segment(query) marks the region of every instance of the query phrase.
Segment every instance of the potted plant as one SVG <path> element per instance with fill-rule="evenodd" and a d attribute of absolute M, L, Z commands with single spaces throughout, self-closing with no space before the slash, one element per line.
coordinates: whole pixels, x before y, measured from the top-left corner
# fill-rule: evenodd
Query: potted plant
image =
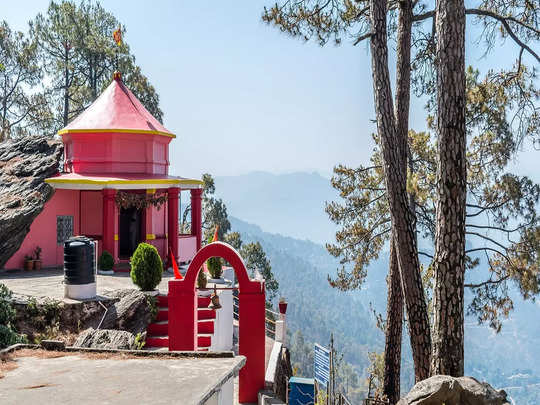
<path fill-rule="evenodd" d="M 34 251 L 33 268 L 36 270 L 40 270 L 42 266 L 41 254 L 42 250 L 40 246 L 36 246 L 35 250 Z"/>
<path fill-rule="evenodd" d="M 280 314 L 285 314 L 286 312 L 288 303 L 284 297 L 281 297 L 279 300 L 279 310 Z"/>
<path fill-rule="evenodd" d="M 219 284 L 223 284 L 224 281 L 222 277 L 223 273 L 221 257 L 212 257 L 207 260 L 207 267 L 209 272 L 211 276 L 210 282 Z"/>
<path fill-rule="evenodd" d="M 205 290 L 207 286 L 208 280 L 206 274 L 202 268 L 201 268 L 198 274 L 197 279 L 197 287 L 199 290 L 197 293 L 198 296 L 208 296 L 210 295 L 210 291 Z"/>
<path fill-rule="evenodd" d="M 108 251 L 104 250 L 101 255 L 98 261 L 98 273 L 104 275 L 110 275 L 114 274 L 113 268 L 114 266 L 114 259 L 113 257 Z"/>
<path fill-rule="evenodd" d="M 34 267 L 34 261 L 32 256 L 30 255 L 25 255 L 24 258 L 24 270 L 28 271 L 33 269 Z"/>

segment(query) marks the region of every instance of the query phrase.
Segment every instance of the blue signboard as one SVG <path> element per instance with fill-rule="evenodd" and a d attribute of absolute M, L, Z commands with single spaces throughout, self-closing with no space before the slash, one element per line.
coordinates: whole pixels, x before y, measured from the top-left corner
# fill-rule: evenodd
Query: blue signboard
<path fill-rule="evenodd" d="M 315 343 L 314 352 L 314 377 L 317 382 L 323 386 L 321 387 L 326 387 L 329 381 L 330 369 L 330 351 L 327 349 Z"/>

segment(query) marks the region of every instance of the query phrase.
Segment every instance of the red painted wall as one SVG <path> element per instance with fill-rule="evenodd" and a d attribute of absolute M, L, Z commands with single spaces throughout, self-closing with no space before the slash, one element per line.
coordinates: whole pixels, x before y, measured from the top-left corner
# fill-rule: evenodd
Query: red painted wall
<path fill-rule="evenodd" d="M 27 235 L 20 248 L 8 261 L 5 266 L 6 269 L 13 269 L 22 268 L 25 255 L 32 254 L 38 244 L 42 249 L 42 262 L 43 267 L 55 267 L 63 265 L 63 245 L 57 245 L 57 215 L 73 215 L 73 219 L 74 235 L 80 234 L 79 223 L 79 200 L 80 192 L 77 190 L 57 190 L 50 201 L 46 203 L 44 209 L 33 222 Z"/>

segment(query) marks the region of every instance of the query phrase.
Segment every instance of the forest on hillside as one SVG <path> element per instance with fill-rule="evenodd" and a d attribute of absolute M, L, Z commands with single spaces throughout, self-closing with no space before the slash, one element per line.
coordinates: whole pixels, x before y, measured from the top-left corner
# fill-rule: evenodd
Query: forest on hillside
<path fill-rule="evenodd" d="M 326 276 L 335 271 L 336 262 L 321 245 L 308 241 L 265 232 L 259 227 L 230 216 L 231 230 L 241 233 L 243 241 L 260 241 L 271 263 L 273 272 L 280 285 L 279 295 L 287 298 L 289 303 L 287 314 L 292 361 L 300 376 L 313 377 L 313 346 L 315 342 L 327 347 L 333 332 L 338 353 L 344 354 L 344 362 L 340 377 L 343 391 L 356 399 L 361 398 L 366 392 L 371 363 L 369 353 L 382 353 L 384 332 L 377 328 L 374 312 L 383 313 L 386 303 L 386 281 L 387 263 L 383 260 L 373 263 L 371 275 L 366 284 L 360 291 L 340 292 L 330 287 Z M 478 325 L 475 317 L 468 317 L 466 321 L 465 345 L 466 357 L 466 374 L 491 383 L 494 387 L 503 388 L 511 395 L 516 404 L 535 404 L 540 395 L 540 365 L 537 361 L 540 356 L 540 325 L 532 321 L 539 304 L 527 302 L 516 302 L 516 309 L 508 321 L 504 322 L 500 333 L 496 334 L 486 326 Z M 415 382 L 408 339 L 404 339 L 404 349 L 402 355 L 402 391 L 407 392 Z"/>

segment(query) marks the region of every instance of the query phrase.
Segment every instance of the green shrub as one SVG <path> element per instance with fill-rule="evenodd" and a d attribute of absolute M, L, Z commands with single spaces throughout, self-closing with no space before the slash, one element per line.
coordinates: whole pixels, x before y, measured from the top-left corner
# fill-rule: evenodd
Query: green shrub
<path fill-rule="evenodd" d="M 113 269 L 114 265 L 114 261 L 113 257 L 108 251 L 104 250 L 101 255 L 98 261 L 98 266 L 100 270 L 109 271 Z"/>
<path fill-rule="evenodd" d="M 223 272 L 222 267 L 222 263 L 221 258 L 217 257 L 212 257 L 207 260 L 207 267 L 213 279 L 218 279 L 222 276 Z"/>
<path fill-rule="evenodd" d="M 0 283 L 0 349 L 4 348 L 13 344 L 25 341 L 23 336 L 18 335 L 13 328 L 12 323 L 15 317 L 15 311 L 10 301 L 9 300 L 11 296 L 11 292 L 5 285 Z"/>
<path fill-rule="evenodd" d="M 163 267 L 161 259 L 156 248 L 150 244 L 144 243 L 140 243 L 134 253 L 131 259 L 131 274 L 132 281 L 144 291 L 149 291 L 154 290 L 156 286 L 160 283 L 162 277 Z"/>

